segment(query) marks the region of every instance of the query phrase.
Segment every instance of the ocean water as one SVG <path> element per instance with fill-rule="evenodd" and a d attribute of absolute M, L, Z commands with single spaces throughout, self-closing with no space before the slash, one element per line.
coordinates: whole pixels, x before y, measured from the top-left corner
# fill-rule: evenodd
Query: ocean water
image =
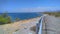
<path fill-rule="evenodd" d="M 33 18 L 43 15 L 40 13 L 8 13 L 7 12 L 8 16 L 10 16 L 12 20 L 15 20 L 15 18 L 19 18 L 21 20 Z M 0 13 L 0 14 L 4 14 L 2 13 Z"/>

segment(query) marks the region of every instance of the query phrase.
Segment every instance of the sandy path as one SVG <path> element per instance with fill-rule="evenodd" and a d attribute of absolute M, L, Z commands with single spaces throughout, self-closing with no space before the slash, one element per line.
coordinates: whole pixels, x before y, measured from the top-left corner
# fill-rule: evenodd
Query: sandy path
<path fill-rule="evenodd" d="M 60 34 L 60 18 L 59 18 L 52 16 L 46 16 L 45 19 L 45 26 L 47 30 L 45 30 L 46 32 L 46 34 Z M 44 33 L 43 32 L 43 34 L 44 34 Z"/>

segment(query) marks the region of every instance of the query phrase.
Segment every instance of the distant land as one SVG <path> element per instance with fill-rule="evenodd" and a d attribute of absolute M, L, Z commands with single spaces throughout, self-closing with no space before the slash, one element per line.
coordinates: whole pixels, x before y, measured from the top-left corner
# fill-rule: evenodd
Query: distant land
<path fill-rule="evenodd" d="M 45 14 L 52 15 L 56 17 L 60 17 L 60 12 L 43 12 L 43 14 Z"/>

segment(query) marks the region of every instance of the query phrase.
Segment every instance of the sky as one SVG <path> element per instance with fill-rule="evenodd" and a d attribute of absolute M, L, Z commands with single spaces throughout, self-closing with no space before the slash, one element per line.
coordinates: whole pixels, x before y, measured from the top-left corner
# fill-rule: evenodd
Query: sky
<path fill-rule="evenodd" d="M 42 12 L 49 11 L 53 11 L 60 10 L 60 0 L 0 0 L 0 13 L 3 12 L 12 12 L 10 13 L 18 12 L 16 13 L 23 12 Z"/>

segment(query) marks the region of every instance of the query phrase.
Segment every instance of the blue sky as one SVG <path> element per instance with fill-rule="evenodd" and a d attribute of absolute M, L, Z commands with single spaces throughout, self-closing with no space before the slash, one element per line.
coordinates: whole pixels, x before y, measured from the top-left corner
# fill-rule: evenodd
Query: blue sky
<path fill-rule="evenodd" d="M 51 11 L 60 10 L 60 0 L 0 0 L 0 12 L 6 12 L 4 11 L 13 12 L 38 12 Z"/>

